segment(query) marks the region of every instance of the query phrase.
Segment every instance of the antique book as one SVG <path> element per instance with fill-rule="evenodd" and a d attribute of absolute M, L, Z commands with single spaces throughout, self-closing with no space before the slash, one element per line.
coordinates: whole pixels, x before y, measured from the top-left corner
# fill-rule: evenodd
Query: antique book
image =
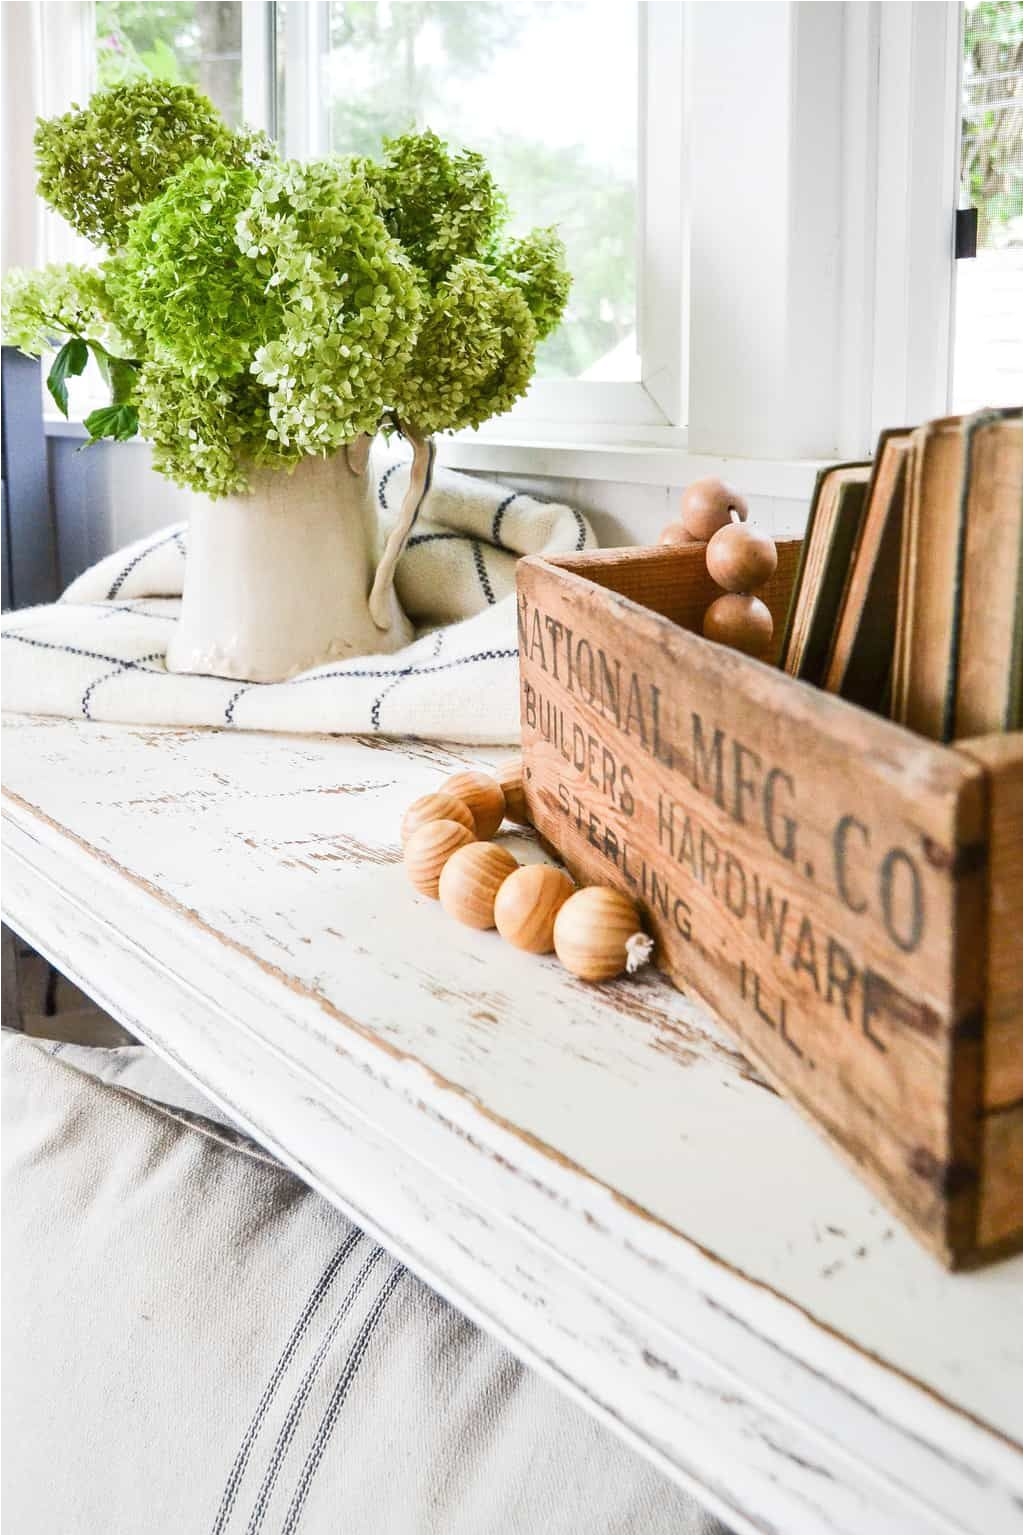
<path fill-rule="evenodd" d="M 865 509 L 823 681 L 826 689 L 873 710 L 881 711 L 892 664 L 896 631 L 902 527 L 911 431 L 903 429 L 881 434 L 866 499 Z"/>
<path fill-rule="evenodd" d="M 782 648 L 782 668 L 790 675 L 820 685 L 860 526 L 872 467 L 869 462 L 836 466 L 820 473 L 816 484 Z"/>
<path fill-rule="evenodd" d="M 975 417 L 971 429 L 962 565 L 958 652 L 955 661 L 954 715 L 951 736 L 955 739 L 1019 728 L 1021 704 L 1019 668 L 1021 621 L 1022 426 L 1020 410 Z"/>
<path fill-rule="evenodd" d="M 932 740 L 947 740 L 959 623 L 969 418 L 956 415 L 927 423 L 913 431 L 913 467 L 910 479 L 900 577 L 901 584 L 892 705 L 893 718 Z"/>
<path fill-rule="evenodd" d="M 911 526 L 913 518 L 915 489 L 917 482 L 915 460 L 915 436 L 912 431 L 904 475 L 904 497 L 898 567 L 898 586 L 894 643 L 887 683 L 887 697 L 884 710 L 893 721 L 901 721 L 905 706 L 908 663 L 909 614 L 911 589 L 908 573 L 911 559 Z"/>
<path fill-rule="evenodd" d="M 1019 705 L 1011 698 L 1020 539 L 1020 408 L 939 419 L 913 432 L 913 470 L 906 512 L 899 611 L 893 678 L 892 717 L 937 742 L 1004 729 Z"/>

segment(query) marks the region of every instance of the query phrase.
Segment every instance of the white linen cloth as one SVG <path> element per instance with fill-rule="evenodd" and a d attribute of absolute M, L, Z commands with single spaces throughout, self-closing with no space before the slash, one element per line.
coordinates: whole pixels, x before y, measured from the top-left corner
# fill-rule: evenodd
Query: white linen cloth
<path fill-rule="evenodd" d="M 58 603 L 15 612 L 3 622 L 3 701 L 7 710 L 127 723 L 212 726 L 308 733 L 374 733 L 476 743 L 515 743 L 520 737 L 514 574 L 517 557 L 526 554 L 559 553 L 595 547 L 594 533 L 579 511 L 440 468 L 397 570 L 396 586 L 400 600 L 419 631 L 415 642 L 399 652 L 325 664 L 279 684 L 260 684 L 169 673 L 163 665 L 170 631 L 178 613 L 187 556 L 187 525 L 165 528 L 100 561 L 71 583 Z M 397 515 L 409 477 L 409 460 L 392 456 L 373 459 L 383 536 Z"/>
<path fill-rule="evenodd" d="M 3 1031 L 3 1530 L 24 1533 L 320 1532 L 537 1533 L 715 1532 L 723 1529 L 697 1502 L 470 1323 L 310 1189 L 223 1123 L 192 1089 L 178 1109 L 182 1088 L 168 1068 L 139 1047 L 111 1051 L 50 1045 Z"/>

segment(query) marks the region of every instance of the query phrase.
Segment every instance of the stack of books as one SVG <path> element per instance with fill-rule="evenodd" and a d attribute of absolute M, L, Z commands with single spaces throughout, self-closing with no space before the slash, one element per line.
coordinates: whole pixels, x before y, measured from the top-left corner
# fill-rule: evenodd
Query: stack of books
<path fill-rule="evenodd" d="M 873 462 L 832 466 L 818 477 L 781 653 L 784 670 L 942 742 L 1021 728 L 1022 414 L 1016 409 L 984 411 L 883 433 Z"/>

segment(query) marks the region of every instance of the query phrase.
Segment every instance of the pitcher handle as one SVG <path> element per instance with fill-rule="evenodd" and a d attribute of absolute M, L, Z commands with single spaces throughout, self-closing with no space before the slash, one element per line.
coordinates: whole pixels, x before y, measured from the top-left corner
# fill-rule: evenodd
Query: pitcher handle
<path fill-rule="evenodd" d="M 381 630 L 389 629 L 392 621 L 390 599 L 396 567 L 431 485 L 436 449 L 433 440 L 403 426 L 402 433 L 413 445 L 413 456 L 408 485 L 396 524 L 391 530 L 378 566 L 369 599 L 369 611 L 374 624 Z"/>

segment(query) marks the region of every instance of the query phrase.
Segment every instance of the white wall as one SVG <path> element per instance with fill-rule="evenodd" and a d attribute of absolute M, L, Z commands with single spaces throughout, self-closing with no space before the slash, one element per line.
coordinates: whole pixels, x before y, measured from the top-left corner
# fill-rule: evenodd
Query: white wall
<path fill-rule="evenodd" d="M 61 585 L 65 585 L 93 561 L 141 536 L 187 516 L 183 494 L 149 467 L 149 447 L 136 443 L 114 445 L 100 444 L 84 448 L 81 438 L 55 434 L 48 439 L 52 491 L 57 527 Z M 682 485 L 631 484 L 602 479 L 489 473 L 487 477 L 549 500 L 565 501 L 590 516 L 601 545 L 655 542 L 663 525 L 675 516 Z M 774 535 L 802 533 L 809 499 L 803 494 L 784 496 L 753 493 L 749 498 L 753 518 Z"/>

